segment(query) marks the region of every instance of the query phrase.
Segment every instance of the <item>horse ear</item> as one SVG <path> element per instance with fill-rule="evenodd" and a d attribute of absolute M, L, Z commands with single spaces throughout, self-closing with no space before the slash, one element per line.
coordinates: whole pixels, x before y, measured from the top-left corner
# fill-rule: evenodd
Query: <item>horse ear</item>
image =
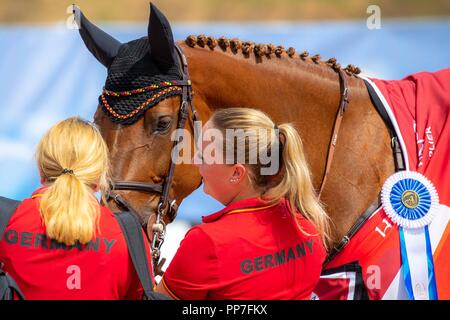
<path fill-rule="evenodd" d="M 78 24 L 80 35 L 89 51 L 93 54 L 98 61 L 108 68 L 111 64 L 118 53 L 119 49 L 122 44 L 117 40 L 100 29 L 89 21 L 80 10 L 77 6 L 73 5 L 73 12 L 75 16 L 75 20 Z"/>
<path fill-rule="evenodd" d="M 167 68 L 176 64 L 176 60 L 173 36 L 170 25 L 167 19 L 157 7 L 150 2 L 150 14 L 148 28 L 148 37 L 150 45 L 150 53 L 152 60 L 156 62 L 160 67 Z"/>

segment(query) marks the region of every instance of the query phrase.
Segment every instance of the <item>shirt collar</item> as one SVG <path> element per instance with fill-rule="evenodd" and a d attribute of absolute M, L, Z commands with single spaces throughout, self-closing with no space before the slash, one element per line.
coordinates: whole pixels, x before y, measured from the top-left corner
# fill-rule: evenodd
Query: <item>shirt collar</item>
<path fill-rule="evenodd" d="M 31 197 L 34 198 L 41 196 L 48 187 L 46 186 L 41 186 L 32 193 Z"/>
<path fill-rule="evenodd" d="M 231 214 L 245 212 L 267 209 L 276 206 L 281 202 L 270 202 L 259 197 L 255 197 L 251 198 L 240 200 L 229 205 L 223 209 L 215 213 L 202 217 L 202 221 L 205 223 L 209 223 L 218 220 L 222 217 L 227 214 Z M 284 202 L 285 200 L 284 198 L 280 201 Z"/>
<path fill-rule="evenodd" d="M 49 186 L 41 186 L 32 193 L 31 198 L 32 198 L 35 199 L 33 198 L 41 197 L 45 191 L 48 187 Z M 101 204 L 101 207 L 107 208 L 106 206 Z M 110 212 L 112 212 L 111 210 Z"/>

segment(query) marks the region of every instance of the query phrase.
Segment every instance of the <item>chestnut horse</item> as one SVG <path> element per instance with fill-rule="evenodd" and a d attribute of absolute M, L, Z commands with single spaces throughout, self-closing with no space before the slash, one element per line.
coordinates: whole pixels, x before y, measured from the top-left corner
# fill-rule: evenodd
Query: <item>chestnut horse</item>
<path fill-rule="evenodd" d="M 297 55 L 292 47 L 287 50 L 280 46 L 263 45 L 222 38 L 217 40 L 211 37 L 191 36 L 184 41 L 176 42 L 186 57 L 192 88 L 193 100 L 199 120 L 205 123 L 214 111 L 222 108 L 239 107 L 257 108 L 265 112 L 278 124 L 289 122 L 294 124 L 303 139 L 305 152 L 310 165 L 315 187 L 319 190 L 325 172 L 330 145 L 341 98 L 341 84 L 338 70 L 342 70 L 335 60 L 321 61 L 319 55 L 308 57 L 307 51 Z M 348 231 L 358 218 L 377 198 L 383 183 L 395 170 L 388 129 L 372 103 L 363 80 L 356 76 L 357 69 L 349 65 L 345 70 L 350 100 L 345 112 L 336 142 L 334 156 L 321 198 L 333 223 L 332 238 L 336 244 Z M 114 181 L 131 181 L 154 184 L 161 184 L 167 179 L 173 143 L 171 136 L 178 122 L 181 99 L 179 95 L 166 98 L 147 110 L 132 125 L 114 122 L 100 104 L 95 114 L 95 121 L 110 149 Z M 169 23 L 153 5 L 150 18 L 148 41 L 151 49 L 147 58 L 163 70 L 163 63 L 174 63 L 178 59 Z M 82 16 L 80 32 L 90 51 L 107 67 L 120 53 L 120 43 L 91 24 Z M 184 163 L 175 166 L 171 186 L 167 194 L 179 204 L 201 184 L 201 178 L 195 165 Z M 154 221 L 161 193 L 138 190 L 117 190 L 117 194 L 145 221 Z M 185 128 L 193 134 L 193 123 L 188 118 Z M 107 204 L 114 210 L 121 209 L 114 200 Z M 169 214 L 164 217 L 168 224 L 173 218 Z M 153 233 L 150 226 L 147 233 Z"/>

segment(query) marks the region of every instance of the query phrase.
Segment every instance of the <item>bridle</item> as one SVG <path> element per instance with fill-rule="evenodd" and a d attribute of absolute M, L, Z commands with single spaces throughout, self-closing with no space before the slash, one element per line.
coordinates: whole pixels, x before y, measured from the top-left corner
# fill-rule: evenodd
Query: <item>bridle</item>
<path fill-rule="evenodd" d="M 149 183 L 130 181 L 115 181 L 113 184 L 113 190 L 107 196 L 107 201 L 114 201 L 120 208 L 132 212 L 140 221 L 142 226 L 146 231 L 148 221 L 144 221 L 137 212 L 121 195 L 114 192 L 116 190 L 138 191 L 150 194 L 160 194 L 160 198 L 157 207 L 156 220 L 152 226 L 151 251 L 154 269 L 159 266 L 160 250 L 165 238 L 166 228 L 164 217 L 168 214 L 171 222 L 175 219 L 177 213 L 178 207 L 176 200 L 169 197 L 169 193 L 173 180 L 176 160 L 171 157 L 168 172 L 165 179 L 162 183 Z M 193 102 L 192 93 L 192 84 L 189 76 L 187 60 L 184 54 L 179 46 L 175 44 L 175 47 L 180 59 L 181 65 L 182 80 L 173 81 L 165 85 L 165 87 L 175 86 L 182 88 L 181 101 L 178 116 L 178 121 L 176 129 L 184 129 L 186 121 L 189 115 L 189 107 L 192 113 L 191 120 L 194 123 L 198 118 Z M 175 139 L 172 150 L 176 149 L 180 139 Z M 178 156 L 178 152 L 174 152 L 174 157 Z"/>

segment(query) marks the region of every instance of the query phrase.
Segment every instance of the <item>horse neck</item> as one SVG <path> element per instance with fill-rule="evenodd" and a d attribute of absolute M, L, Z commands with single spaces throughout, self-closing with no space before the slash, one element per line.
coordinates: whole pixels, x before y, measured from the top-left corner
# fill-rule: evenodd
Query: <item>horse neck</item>
<path fill-rule="evenodd" d="M 302 138 L 306 155 L 310 166 L 315 187 L 319 188 L 324 171 L 334 123 L 340 100 L 339 76 L 335 71 L 323 63 L 317 64 L 311 61 L 304 61 L 297 57 L 291 58 L 286 55 L 279 58 L 273 55 L 269 58 L 244 57 L 241 53 L 234 54 L 217 49 L 212 51 L 208 48 L 192 48 L 184 46 L 194 87 L 195 100 L 201 119 L 205 122 L 215 110 L 230 107 L 250 107 L 257 108 L 267 113 L 278 124 L 287 122 L 294 123 Z M 362 212 L 375 200 L 384 180 L 393 172 L 393 161 L 389 144 L 389 134 L 383 122 L 373 107 L 362 79 L 348 76 L 348 82 L 351 101 L 345 114 L 337 142 L 336 150 L 330 174 L 321 198 L 334 224 L 333 236 L 336 241 L 343 236 Z"/>
<path fill-rule="evenodd" d="M 298 58 L 281 57 L 263 58 L 258 62 L 254 56 L 246 58 L 240 53 L 234 54 L 217 49 L 213 51 L 197 47 L 185 49 L 189 62 L 189 68 L 193 82 L 196 99 L 201 118 L 205 122 L 214 111 L 221 108 L 240 107 L 258 108 L 270 115 L 276 124 L 287 122 L 294 123 L 302 138 L 307 156 L 312 168 L 314 186 L 319 187 L 325 166 L 325 157 L 329 146 L 333 126 L 339 104 L 340 94 L 339 78 L 337 73 L 329 67 L 310 62 L 306 62 Z M 360 101 L 363 97 L 361 83 L 354 78 L 349 80 L 353 104 L 361 105 Z"/>

